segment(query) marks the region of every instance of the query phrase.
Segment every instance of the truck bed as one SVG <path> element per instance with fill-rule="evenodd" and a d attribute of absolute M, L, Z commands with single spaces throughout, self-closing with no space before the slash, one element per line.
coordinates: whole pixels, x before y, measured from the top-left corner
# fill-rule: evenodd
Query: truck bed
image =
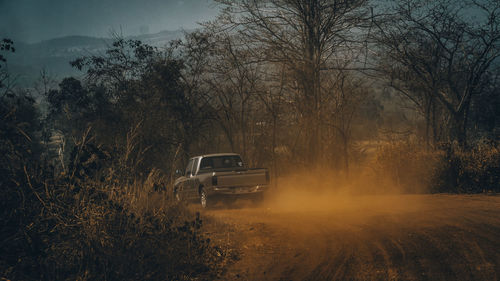
<path fill-rule="evenodd" d="M 266 185 L 268 182 L 268 174 L 267 169 L 261 168 L 255 169 L 245 169 L 234 171 L 216 171 L 212 174 L 217 177 L 217 187 L 240 187 L 249 186 Z"/>

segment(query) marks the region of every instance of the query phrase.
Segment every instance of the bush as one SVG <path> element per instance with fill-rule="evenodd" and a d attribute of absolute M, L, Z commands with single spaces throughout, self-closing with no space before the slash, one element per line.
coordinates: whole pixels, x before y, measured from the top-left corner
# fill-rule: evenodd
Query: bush
<path fill-rule="evenodd" d="M 442 161 L 442 165 L 436 171 L 434 180 L 435 184 L 434 191 L 443 192 L 477 193 L 484 192 L 500 192 L 500 145 L 489 143 L 479 143 L 471 149 L 465 150 L 452 145 L 447 145 L 444 149 Z"/>
<path fill-rule="evenodd" d="M 442 156 L 440 151 L 427 151 L 417 144 L 409 141 L 395 142 L 387 143 L 379 147 L 372 165 L 377 183 L 382 186 L 384 190 L 389 190 L 407 193 L 416 193 L 427 192 L 432 185 L 432 181 L 435 170 L 440 164 Z"/>
<path fill-rule="evenodd" d="M 442 145 L 441 149 L 435 150 L 425 150 L 415 143 L 407 142 L 394 142 L 380 146 L 374 160 L 372 166 L 378 185 L 390 190 L 394 190 L 411 193 L 418 192 L 441 192 L 464 193 L 495 192 L 500 192 L 500 145 L 491 143 L 478 143 L 471 149 L 465 150 L 451 144 Z"/>
<path fill-rule="evenodd" d="M 2 171 L 9 171 L 8 178 L 2 178 L 1 185 L 4 198 L 1 204 L 1 237 L 0 277 L 12 280 L 186 280 L 215 278 L 225 254 L 211 245 L 209 240 L 201 234 L 202 221 L 199 214 L 194 215 L 167 198 L 164 191 L 154 191 L 162 180 L 157 170 L 153 171 L 144 183 L 135 182 L 133 186 L 116 186 L 114 177 L 97 176 L 96 170 L 103 170 L 98 161 L 106 161 L 105 157 L 97 157 L 100 153 L 98 147 L 82 142 L 70 160 L 73 165 L 69 172 L 54 177 L 50 167 L 44 167 L 27 157 L 11 158 L 18 163 L 6 163 Z M 13 151 L 10 155 L 20 155 L 19 151 Z"/>
<path fill-rule="evenodd" d="M 21 214 L 18 220 L 12 222 L 12 237 L 3 237 L 12 242 L 2 247 L 6 254 L 2 258 L 0 273 L 2 277 L 15 280 L 190 280 L 197 278 L 212 279 L 215 275 L 223 254 L 210 245 L 210 241 L 201 234 L 202 221 L 199 215 L 194 216 L 171 202 L 164 200 L 162 204 L 148 205 L 147 209 L 136 206 L 133 212 L 125 203 L 136 198 L 135 196 L 125 196 L 110 198 L 109 193 L 90 184 L 83 186 L 74 186 L 66 179 L 62 179 L 50 186 L 31 177 L 29 184 L 31 192 L 24 188 L 24 204 L 19 204 L 13 213 Z M 164 197 L 161 193 L 150 193 L 150 197 Z"/>

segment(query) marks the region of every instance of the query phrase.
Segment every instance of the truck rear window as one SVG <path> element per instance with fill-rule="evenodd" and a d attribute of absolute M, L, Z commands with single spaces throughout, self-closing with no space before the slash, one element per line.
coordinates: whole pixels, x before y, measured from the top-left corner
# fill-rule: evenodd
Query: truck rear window
<path fill-rule="evenodd" d="M 229 156 L 224 156 L 204 157 L 201 161 L 200 166 L 200 170 L 214 169 L 225 168 L 236 168 L 243 167 L 243 163 L 240 157 L 235 155 L 231 155 Z"/>

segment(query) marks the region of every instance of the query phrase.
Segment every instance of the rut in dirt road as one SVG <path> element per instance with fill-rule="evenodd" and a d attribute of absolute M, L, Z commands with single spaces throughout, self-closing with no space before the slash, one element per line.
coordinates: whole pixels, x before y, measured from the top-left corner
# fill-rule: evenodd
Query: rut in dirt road
<path fill-rule="evenodd" d="M 205 213 L 209 220 L 207 230 L 215 242 L 239 253 L 239 259 L 231 265 L 221 280 L 498 280 L 500 273 L 500 196 L 405 195 L 401 196 L 379 196 L 346 199 L 341 203 L 326 209 L 322 204 L 303 210 L 295 210 L 275 204 L 260 208 L 216 209 Z"/>

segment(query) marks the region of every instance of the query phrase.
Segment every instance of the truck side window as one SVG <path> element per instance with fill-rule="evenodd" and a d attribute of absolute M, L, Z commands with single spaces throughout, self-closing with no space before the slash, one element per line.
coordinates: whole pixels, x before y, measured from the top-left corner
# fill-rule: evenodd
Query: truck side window
<path fill-rule="evenodd" d="M 189 177 L 191 175 L 193 163 L 194 160 L 192 158 L 191 161 L 190 159 L 186 168 L 185 175 L 187 177 Z"/>

